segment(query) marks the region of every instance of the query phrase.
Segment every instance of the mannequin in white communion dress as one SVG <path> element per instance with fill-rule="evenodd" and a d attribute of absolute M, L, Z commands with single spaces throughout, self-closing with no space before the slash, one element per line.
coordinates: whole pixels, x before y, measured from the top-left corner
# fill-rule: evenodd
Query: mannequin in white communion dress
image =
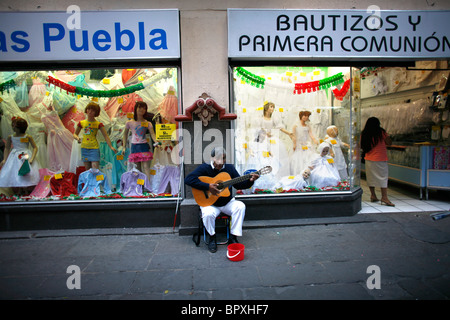
<path fill-rule="evenodd" d="M 307 123 L 311 114 L 309 111 L 299 111 L 299 124 L 294 125 L 292 134 L 294 135 L 294 148 L 293 146 L 294 151 L 291 157 L 291 175 L 298 175 L 305 170 L 317 154 L 314 150 L 318 142 L 312 132 L 311 128 Z"/>
<path fill-rule="evenodd" d="M 264 105 L 263 116 L 255 121 L 255 138 L 254 143 L 251 143 L 252 153 L 248 162 L 255 164 L 257 170 L 267 166 L 272 166 L 272 173 L 262 177 L 255 182 L 253 189 L 261 188 L 262 189 L 270 189 L 281 177 L 289 175 L 290 169 L 287 148 L 280 138 L 280 131 L 290 136 L 292 140 L 293 134 L 284 129 L 282 123 L 273 115 L 275 108 L 274 103 L 268 102 Z"/>
<path fill-rule="evenodd" d="M 321 188 L 335 186 L 340 182 L 340 177 L 337 169 L 335 165 L 332 157 L 328 155 L 329 151 L 331 148 L 327 142 L 323 142 L 318 146 L 319 155 L 313 160 L 309 166 L 311 170 L 310 182 L 311 186 L 315 186 L 317 188 Z"/>

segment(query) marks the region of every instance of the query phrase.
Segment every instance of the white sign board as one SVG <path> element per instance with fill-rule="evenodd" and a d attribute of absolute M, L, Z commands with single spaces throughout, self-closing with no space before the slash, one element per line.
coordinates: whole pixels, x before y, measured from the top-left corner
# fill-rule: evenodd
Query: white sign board
<path fill-rule="evenodd" d="M 67 60 L 134 59 L 147 59 L 145 60 L 176 58 L 180 58 L 179 23 L 179 13 L 177 9 L 170 9 L 166 10 L 107 11 L 81 11 L 77 13 L 55 12 L 0 12 L 0 61 L 44 61 Z"/>
<path fill-rule="evenodd" d="M 307 10 L 228 9 L 228 54 L 230 58 L 304 58 L 311 59 L 324 58 L 343 59 L 394 58 L 421 59 L 450 58 L 450 11 L 413 11 Z"/>

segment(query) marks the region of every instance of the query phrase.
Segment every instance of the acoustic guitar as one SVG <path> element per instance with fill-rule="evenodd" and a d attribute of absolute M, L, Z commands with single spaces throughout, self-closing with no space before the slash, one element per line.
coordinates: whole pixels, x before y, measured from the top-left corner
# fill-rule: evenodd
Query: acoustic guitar
<path fill-rule="evenodd" d="M 270 173 L 273 169 L 269 166 L 266 166 L 258 171 L 232 179 L 228 173 L 224 172 L 219 173 L 215 177 L 201 176 L 199 178 L 200 181 L 210 184 L 217 184 L 217 188 L 222 191 L 218 194 L 214 195 L 208 190 L 200 190 L 193 187 L 192 190 L 194 198 L 198 205 L 203 207 L 212 205 L 216 202 L 219 197 L 226 197 L 230 196 L 230 192 L 229 187 L 233 185 L 250 179 L 253 173 L 254 174 L 262 175 Z"/>

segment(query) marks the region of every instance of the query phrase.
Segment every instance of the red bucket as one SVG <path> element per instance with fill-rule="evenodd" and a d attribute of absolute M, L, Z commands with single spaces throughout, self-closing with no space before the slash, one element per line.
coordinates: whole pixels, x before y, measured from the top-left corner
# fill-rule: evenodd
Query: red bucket
<path fill-rule="evenodd" d="M 245 246 L 242 244 L 238 243 L 234 243 L 227 246 L 227 257 L 232 261 L 240 261 L 244 259 L 244 254 Z"/>

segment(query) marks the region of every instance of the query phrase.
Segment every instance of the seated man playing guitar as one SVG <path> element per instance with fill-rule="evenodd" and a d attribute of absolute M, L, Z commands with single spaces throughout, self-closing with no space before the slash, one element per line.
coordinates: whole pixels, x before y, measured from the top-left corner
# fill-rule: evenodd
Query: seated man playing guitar
<path fill-rule="evenodd" d="M 235 189 L 246 189 L 251 187 L 255 180 L 259 178 L 258 172 L 252 173 L 246 178 L 245 176 L 241 177 L 232 164 L 226 164 L 226 152 L 224 148 L 220 147 L 215 147 L 211 153 L 211 162 L 202 164 L 198 167 L 185 178 L 185 184 L 191 186 L 195 199 L 201 208 L 203 223 L 210 237 L 208 248 L 211 252 L 217 252 L 217 244 L 215 234 L 215 219 L 221 212 L 232 217 L 231 222 L 231 235 L 229 244 L 238 242 L 236 236 L 242 236 L 242 226 L 245 214 L 245 204 L 231 196 L 231 186 L 234 184 Z M 227 186 L 226 182 L 222 185 L 223 177 L 229 177 L 231 184 Z"/>

